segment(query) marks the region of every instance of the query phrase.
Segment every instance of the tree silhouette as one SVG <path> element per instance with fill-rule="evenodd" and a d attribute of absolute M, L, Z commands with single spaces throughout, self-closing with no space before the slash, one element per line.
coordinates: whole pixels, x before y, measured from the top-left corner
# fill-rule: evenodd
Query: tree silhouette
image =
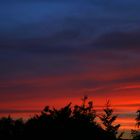
<path fill-rule="evenodd" d="M 25 122 L 22 119 L 14 120 L 9 116 L 8 118 L 1 118 L 0 121 L 0 139 L 12 139 L 10 138 L 23 140 L 28 139 L 37 139 L 35 138 L 42 139 L 62 139 L 60 140 L 69 139 L 83 139 L 104 140 L 115 140 L 117 131 L 120 125 L 113 125 L 112 123 L 116 120 L 116 116 L 113 115 L 113 110 L 108 106 L 104 109 L 105 113 L 101 118 L 105 127 L 105 130 L 97 121 L 97 116 L 92 101 L 88 101 L 88 96 L 87 98 L 86 96 L 82 98 L 82 104 L 80 105 L 76 105 L 73 107 L 71 103 L 70 103 L 62 108 L 58 109 L 54 108 L 50 108 L 49 106 L 46 106 L 41 113 L 30 118 Z"/>
<path fill-rule="evenodd" d="M 109 135 L 115 140 L 116 139 L 121 139 L 121 138 L 123 134 L 123 131 L 117 138 L 118 130 L 120 128 L 120 124 L 114 124 L 115 120 L 116 122 L 117 117 L 118 116 L 113 114 L 114 112 L 114 111 L 111 107 L 110 101 L 108 99 L 105 106 L 104 110 L 103 108 L 104 114 L 101 115 L 100 118 L 101 121 L 105 130 L 108 134 Z"/>
<path fill-rule="evenodd" d="M 140 131 L 138 130 L 131 130 L 131 134 L 133 138 L 133 140 L 140 140 Z M 135 117 L 136 122 L 136 126 L 139 130 L 140 124 L 140 110 L 137 110 L 136 115 L 136 119 Z"/>
<path fill-rule="evenodd" d="M 139 129 L 140 125 L 140 110 L 137 110 L 136 115 L 136 120 L 135 118 L 136 122 L 136 125 Z"/>
<path fill-rule="evenodd" d="M 93 102 L 91 101 L 89 101 L 87 105 L 86 105 L 88 97 L 86 96 L 85 95 L 82 99 L 82 105 L 81 106 L 75 105 L 74 108 L 73 113 L 72 111 L 73 117 L 74 118 L 80 120 L 86 121 L 94 123 L 96 122 L 94 121 L 97 116 L 96 117 L 96 112 L 93 108 Z"/>

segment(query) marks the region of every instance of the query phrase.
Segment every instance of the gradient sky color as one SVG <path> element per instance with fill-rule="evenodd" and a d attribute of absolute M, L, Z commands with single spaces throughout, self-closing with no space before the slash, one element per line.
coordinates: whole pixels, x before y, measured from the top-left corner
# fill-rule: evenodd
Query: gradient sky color
<path fill-rule="evenodd" d="M 135 112 L 140 106 L 140 15 L 140 0 L 58 0 L 19 0 L 7 0 L 0 3 L 0 86 L 0 108 L 1 112 L 7 112 L 10 110 L 40 110 L 47 104 L 59 107 L 66 104 L 70 101 L 72 101 L 77 104 L 83 95 L 87 95 L 95 100 L 95 105 L 98 106 L 105 104 L 106 99 L 111 99 L 112 103 L 120 114 L 121 118 L 127 117 L 127 118 L 132 120 L 127 122 L 127 128 L 130 126 Z"/>

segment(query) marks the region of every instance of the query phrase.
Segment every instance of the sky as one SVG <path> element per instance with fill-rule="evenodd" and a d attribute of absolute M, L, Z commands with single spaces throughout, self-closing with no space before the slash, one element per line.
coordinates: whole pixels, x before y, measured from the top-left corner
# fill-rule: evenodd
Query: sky
<path fill-rule="evenodd" d="M 100 105 L 104 105 L 106 100 L 110 99 L 117 111 L 120 112 L 121 120 L 125 117 L 131 120 L 128 120 L 129 124 L 123 121 L 123 123 L 126 123 L 128 128 L 136 111 L 140 105 L 140 33 L 140 0 L 58 0 L 18 0 L 6 0 L 4 1 L 0 1 L 0 80 L 0 112 L 7 112 L 10 110 L 41 110 L 46 104 L 54 106 L 60 107 L 72 101 L 74 103 L 78 103 L 83 95 L 87 95 L 94 100 L 96 106 Z"/>

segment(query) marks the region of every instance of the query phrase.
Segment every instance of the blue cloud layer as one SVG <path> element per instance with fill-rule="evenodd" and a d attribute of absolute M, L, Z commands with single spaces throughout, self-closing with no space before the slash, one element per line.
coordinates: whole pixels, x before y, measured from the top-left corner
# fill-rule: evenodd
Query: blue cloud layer
<path fill-rule="evenodd" d="M 140 60 L 139 52 L 140 40 L 139 42 L 140 32 L 140 26 L 139 28 L 140 20 L 140 2 L 137 0 L 107 0 L 109 1 L 103 0 L 68 0 L 66 1 L 62 0 L 58 2 L 57 0 L 41 1 L 37 0 L 35 1 L 31 0 L 27 1 L 7 1 L 5 2 L 1 2 L 0 7 L 0 68 L 0 76 L 2 80 L 20 79 L 22 77 L 33 77 L 59 75 L 69 75 L 77 73 L 88 73 L 90 70 L 97 74 L 100 69 L 104 68 L 104 75 L 109 71 L 115 72 L 117 68 L 118 71 L 126 71 L 134 68 L 139 70 L 139 58 Z M 139 81 L 139 75 L 132 73 L 129 78 L 123 77 L 124 79 L 135 81 L 135 78 L 131 80 L 133 76 Z M 82 82 L 82 86 L 93 85 L 93 81 L 90 82 L 86 80 Z"/>

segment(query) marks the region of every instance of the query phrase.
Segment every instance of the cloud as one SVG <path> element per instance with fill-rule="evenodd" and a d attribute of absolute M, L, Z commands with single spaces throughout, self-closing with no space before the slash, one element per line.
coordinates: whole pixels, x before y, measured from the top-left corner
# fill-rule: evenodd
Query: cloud
<path fill-rule="evenodd" d="M 140 89 L 140 85 L 129 85 L 131 86 L 126 86 L 114 89 L 117 90 L 125 90 L 136 89 Z M 140 81 L 140 78 L 139 79 Z"/>
<path fill-rule="evenodd" d="M 140 36 L 140 32 L 138 31 L 132 31 L 128 32 L 117 32 L 107 33 L 99 37 L 93 44 L 93 46 L 95 46 L 102 47 L 106 49 L 107 48 L 114 49 L 112 48 L 121 49 L 129 49 L 136 50 L 136 51 L 140 49 L 139 47 L 140 45 L 140 39 L 139 41 Z"/>

